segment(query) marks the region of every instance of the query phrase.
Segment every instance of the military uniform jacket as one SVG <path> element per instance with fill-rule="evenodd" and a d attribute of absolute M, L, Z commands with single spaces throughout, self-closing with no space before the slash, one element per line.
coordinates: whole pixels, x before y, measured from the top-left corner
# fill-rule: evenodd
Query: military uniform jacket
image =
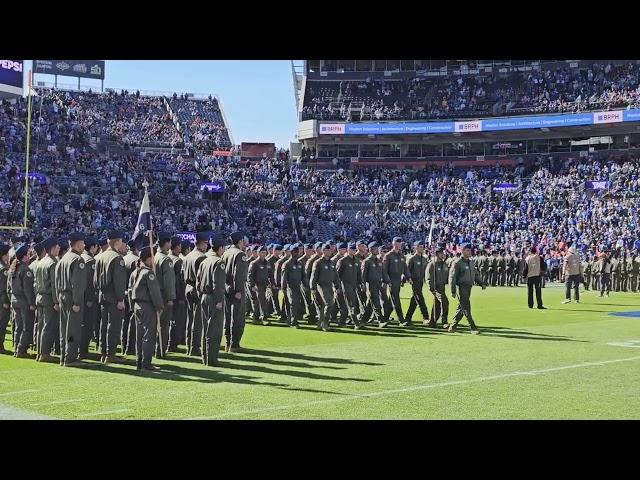
<path fill-rule="evenodd" d="M 360 269 L 358 260 L 353 257 L 346 255 L 338 260 L 336 267 L 337 272 L 341 282 L 346 288 L 351 287 L 351 288 L 359 286 L 362 282 L 362 274 Z"/>
<path fill-rule="evenodd" d="M 185 285 L 183 273 L 183 259 L 179 256 L 171 254 L 169 256 L 173 264 L 175 280 L 175 300 L 185 300 Z"/>
<path fill-rule="evenodd" d="M 124 300 L 127 288 L 127 271 L 123 256 L 119 253 L 110 247 L 98 257 L 96 255 L 96 261 L 94 279 L 94 286 L 99 292 L 99 298 L 101 302 L 116 303 Z"/>
<path fill-rule="evenodd" d="M 57 258 L 48 255 L 38 262 L 38 265 L 35 271 L 35 284 L 36 304 L 40 306 L 50 306 L 58 303 L 58 297 L 55 282 L 55 275 L 56 265 L 58 262 Z"/>
<path fill-rule="evenodd" d="M 621 261 L 621 271 L 623 275 L 627 275 L 630 270 L 631 270 L 630 266 L 631 260 L 629 256 Z"/>
<path fill-rule="evenodd" d="M 459 258 L 452 266 L 450 271 L 449 282 L 453 288 L 456 286 L 472 287 L 475 283 L 483 285 L 482 279 L 479 272 L 472 261 Z"/>
<path fill-rule="evenodd" d="M 175 300 L 176 294 L 176 286 L 174 266 L 172 261 L 168 255 L 164 252 L 161 251 L 156 254 L 154 259 L 155 265 L 155 272 L 163 299 L 166 302 Z"/>
<path fill-rule="evenodd" d="M 428 260 L 424 255 L 413 254 L 407 261 L 407 266 L 411 280 L 415 283 L 424 283 L 425 279 L 425 274 L 427 266 Z"/>
<path fill-rule="evenodd" d="M 498 270 L 499 263 L 499 259 L 497 256 L 493 256 L 490 260 L 490 266 L 489 270 L 493 272 L 497 272 Z"/>
<path fill-rule="evenodd" d="M 591 263 L 587 261 L 583 261 L 585 262 L 582 262 L 582 269 L 584 273 L 585 274 L 587 275 L 591 273 Z"/>
<path fill-rule="evenodd" d="M 142 265 L 139 270 L 132 272 L 133 284 L 131 296 L 134 302 L 147 303 L 151 303 L 156 311 L 162 310 L 164 304 L 160 289 L 159 283 L 156 276 L 151 269 L 145 265 Z"/>
<path fill-rule="evenodd" d="M 506 255 L 505 258 L 506 264 L 506 268 L 508 272 L 514 272 L 516 268 L 516 258 L 510 255 Z"/>
<path fill-rule="evenodd" d="M 64 292 L 72 293 L 72 299 L 73 305 L 83 306 L 88 274 L 86 266 L 82 257 L 71 249 L 58 261 L 56 266 L 55 279 L 55 285 L 59 295 Z"/>
<path fill-rule="evenodd" d="M 321 258 L 322 258 L 322 256 L 317 254 L 315 254 L 306 262 L 305 267 L 305 274 L 308 281 L 310 282 L 311 274 L 313 266 L 314 263 Z"/>
<path fill-rule="evenodd" d="M 272 287 L 276 288 L 277 286 L 275 279 L 275 274 L 276 264 L 282 257 L 283 256 L 277 257 L 275 255 L 271 255 L 266 258 L 266 260 L 270 266 L 270 275 L 271 273 L 270 282 L 272 286 Z"/>
<path fill-rule="evenodd" d="M 8 280 L 11 291 L 11 296 L 21 302 L 25 302 L 30 306 L 35 306 L 36 302 L 34 288 L 34 276 L 29 266 L 20 262 L 13 273 L 9 272 Z"/>
<path fill-rule="evenodd" d="M 2 305 L 6 305 L 10 304 L 10 301 L 7 288 L 9 272 L 9 267 L 0 261 L 0 308 L 2 308 Z"/>
<path fill-rule="evenodd" d="M 208 294 L 213 296 L 214 303 L 218 303 L 223 301 L 225 297 L 226 285 L 226 275 L 225 264 L 220 256 L 214 255 L 206 257 L 200 264 L 198 271 L 196 282 L 196 288 L 200 295 Z"/>
<path fill-rule="evenodd" d="M 602 259 L 598 261 L 598 265 L 599 263 L 598 270 L 599 273 L 610 274 L 613 266 L 610 258 L 606 260 Z"/>
<path fill-rule="evenodd" d="M 222 257 L 225 266 L 226 274 L 227 293 L 243 293 L 247 282 L 248 267 L 245 253 L 241 250 L 234 246 L 225 251 Z"/>
<path fill-rule="evenodd" d="M 434 291 L 441 290 L 448 283 L 449 271 L 444 261 L 439 261 L 434 258 L 428 263 L 426 274 L 429 291 Z"/>
<path fill-rule="evenodd" d="M 631 271 L 633 275 L 638 275 L 640 272 L 640 255 L 638 255 L 633 258 L 633 262 L 632 266 Z"/>
<path fill-rule="evenodd" d="M 275 262 L 274 269 L 274 277 L 275 285 L 279 288 L 280 288 L 282 281 L 282 266 L 292 257 L 287 257 L 283 255 Z"/>
<path fill-rule="evenodd" d="M 94 277 L 96 264 L 95 259 L 92 255 L 85 251 L 81 256 L 85 263 L 85 267 L 87 271 L 87 281 L 85 293 L 85 301 L 90 302 L 97 302 L 97 292 L 94 285 Z"/>
<path fill-rule="evenodd" d="M 619 274 L 620 272 L 620 264 L 619 260 L 615 258 L 611 258 L 610 260 L 611 268 L 611 272 L 615 274 Z"/>
<path fill-rule="evenodd" d="M 503 272 L 507 269 L 506 268 L 507 263 L 505 257 L 499 255 L 497 259 L 498 263 L 498 271 Z"/>
<path fill-rule="evenodd" d="M 284 291 L 287 287 L 294 288 L 298 288 L 302 285 L 308 286 L 308 283 L 304 273 L 304 267 L 298 259 L 291 258 L 284 263 L 282 269 L 282 274 L 281 287 Z"/>
<path fill-rule="evenodd" d="M 382 260 L 373 255 L 369 255 L 361 264 L 361 271 L 362 281 L 365 283 L 380 286 L 381 282 L 389 283 L 389 279 L 384 270 Z"/>
<path fill-rule="evenodd" d="M 329 259 L 323 257 L 319 259 L 313 264 L 310 282 L 311 289 L 314 290 L 319 286 L 326 287 L 333 285 L 336 289 L 340 289 L 339 278 L 333 262 Z"/>
<path fill-rule="evenodd" d="M 40 260 L 38 257 L 33 257 L 30 262 L 28 266 L 34 275 L 34 279 L 35 278 L 35 274 L 38 264 Z"/>
<path fill-rule="evenodd" d="M 249 265 L 248 274 L 248 282 L 250 287 L 252 288 L 257 285 L 265 287 L 268 285 L 272 276 L 271 267 L 270 263 L 266 259 L 262 260 L 258 259 Z"/>
<path fill-rule="evenodd" d="M 489 259 L 486 255 L 482 255 L 479 260 L 477 264 L 479 269 L 482 271 L 486 272 L 489 268 Z"/>
<path fill-rule="evenodd" d="M 399 280 L 403 274 L 406 278 L 411 278 L 405 260 L 403 253 L 398 253 L 391 251 L 384 256 L 383 267 L 386 273 L 390 280 Z"/>
<path fill-rule="evenodd" d="M 183 261 L 183 272 L 185 284 L 191 287 L 195 288 L 196 284 L 198 270 L 201 263 L 206 257 L 204 253 L 197 249 L 193 249 L 188 255 L 186 255 Z"/>

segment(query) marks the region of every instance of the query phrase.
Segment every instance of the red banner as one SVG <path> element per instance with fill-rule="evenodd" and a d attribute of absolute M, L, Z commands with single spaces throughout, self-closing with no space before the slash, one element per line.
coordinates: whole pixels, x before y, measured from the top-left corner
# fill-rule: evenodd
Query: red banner
<path fill-rule="evenodd" d="M 217 150 L 216 150 L 212 152 L 213 155 L 218 156 L 232 156 L 232 155 L 231 151 Z"/>

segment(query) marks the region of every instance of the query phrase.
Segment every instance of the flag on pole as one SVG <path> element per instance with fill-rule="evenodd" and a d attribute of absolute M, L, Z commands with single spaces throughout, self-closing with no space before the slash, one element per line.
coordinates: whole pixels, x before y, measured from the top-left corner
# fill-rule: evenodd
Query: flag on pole
<path fill-rule="evenodd" d="M 431 245 L 432 243 L 432 235 L 435 223 L 435 217 L 432 217 L 432 220 L 429 233 L 428 240 L 428 245 Z"/>
<path fill-rule="evenodd" d="M 149 195 L 147 189 L 145 189 L 145 194 L 142 202 L 136 227 L 133 234 L 131 239 L 134 240 L 141 236 L 147 236 L 149 231 L 151 230 L 151 221 Z"/>

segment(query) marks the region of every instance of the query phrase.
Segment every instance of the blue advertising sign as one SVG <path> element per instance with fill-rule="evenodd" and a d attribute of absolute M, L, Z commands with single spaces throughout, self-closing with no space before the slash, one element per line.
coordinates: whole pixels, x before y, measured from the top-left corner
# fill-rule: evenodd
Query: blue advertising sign
<path fill-rule="evenodd" d="M 214 181 L 210 182 L 208 182 L 201 184 L 200 189 L 202 191 L 206 190 L 212 193 L 220 193 L 225 191 L 224 184 L 225 183 Z"/>
<path fill-rule="evenodd" d="M 640 121 L 640 109 L 630 109 L 599 112 L 593 112 L 558 115 L 541 115 L 483 119 L 467 121 L 402 122 L 388 123 L 345 123 L 319 124 L 319 135 L 393 135 L 478 132 L 531 129 L 578 126 L 625 122 Z"/>
<path fill-rule="evenodd" d="M 196 233 L 194 232 L 177 232 L 175 235 L 179 237 L 184 241 L 189 241 L 193 243 L 195 243 L 196 239 Z"/>
<path fill-rule="evenodd" d="M 610 182 L 605 180 L 601 181 L 586 181 L 584 186 L 588 189 L 597 190 L 601 190 L 609 188 L 610 184 Z"/>
<path fill-rule="evenodd" d="M 500 183 L 493 186 L 493 191 L 503 192 L 516 190 L 519 187 L 515 184 L 509 183 Z"/>
<path fill-rule="evenodd" d="M 0 84 L 21 88 L 23 87 L 23 60 L 0 60 Z"/>

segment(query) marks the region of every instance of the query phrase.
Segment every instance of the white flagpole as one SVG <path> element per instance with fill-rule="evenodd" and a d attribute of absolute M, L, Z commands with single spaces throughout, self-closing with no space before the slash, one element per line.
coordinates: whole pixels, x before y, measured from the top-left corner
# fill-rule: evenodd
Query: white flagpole
<path fill-rule="evenodd" d="M 151 213 L 149 210 L 149 238 L 150 248 L 152 263 L 152 269 L 154 273 L 157 277 L 156 268 L 154 255 L 153 240 L 153 225 L 152 220 Z M 162 338 L 161 326 L 160 313 L 156 311 L 157 321 L 157 331 L 159 343 L 160 358 L 164 357 Z M 145 189 L 145 196 L 148 196 L 148 188 L 149 184 L 145 178 L 143 185 Z"/>

